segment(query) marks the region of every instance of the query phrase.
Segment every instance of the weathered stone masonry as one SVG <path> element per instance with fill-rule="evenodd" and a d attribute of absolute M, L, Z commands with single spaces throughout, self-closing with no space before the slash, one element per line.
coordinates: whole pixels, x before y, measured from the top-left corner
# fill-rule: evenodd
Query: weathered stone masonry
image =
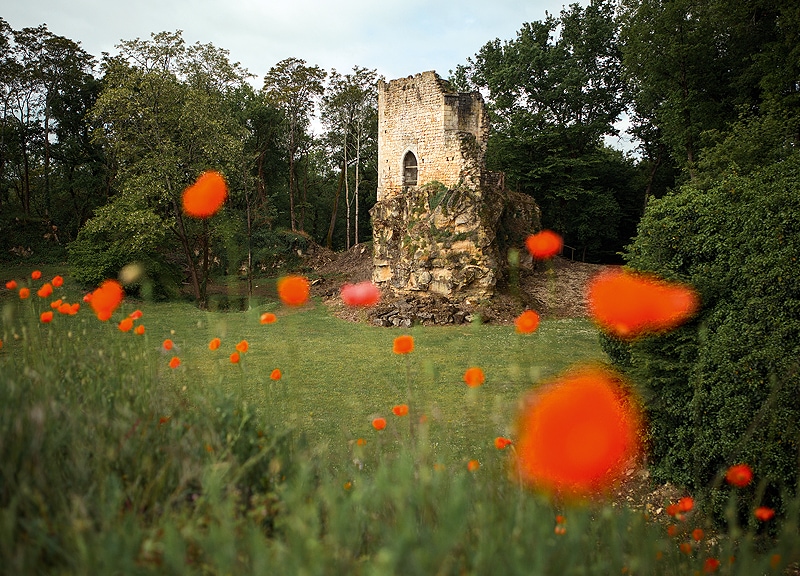
<path fill-rule="evenodd" d="M 411 77 L 378 84 L 378 178 L 377 203 L 372 210 L 374 249 L 374 282 L 389 286 L 397 295 L 440 296 L 452 301 L 470 303 L 488 298 L 493 294 L 507 246 L 512 243 L 520 245 L 526 233 L 539 227 L 538 207 L 530 197 L 504 190 L 502 174 L 488 173 L 485 168 L 485 155 L 489 132 L 489 121 L 480 93 L 457 93 L 434 72 L 425 72 Z"/>

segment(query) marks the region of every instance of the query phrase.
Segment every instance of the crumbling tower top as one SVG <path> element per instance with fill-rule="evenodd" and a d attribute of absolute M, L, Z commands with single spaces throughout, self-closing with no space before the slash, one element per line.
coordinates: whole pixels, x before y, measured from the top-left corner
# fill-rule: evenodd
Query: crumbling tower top
<path fill-rule="evenodd" d="M 489 122 L 480 92 L 458 93 L 432 70 L 412 76 L 378 84 L 378 163 L 379 167 L 377 197 L 378 201 L 395 196 L 407 188 L 437 181 L 448 188 L 463 186 L 475 189 L 480 186 L 485 167 L 484 159 L 489 132 Z"/>

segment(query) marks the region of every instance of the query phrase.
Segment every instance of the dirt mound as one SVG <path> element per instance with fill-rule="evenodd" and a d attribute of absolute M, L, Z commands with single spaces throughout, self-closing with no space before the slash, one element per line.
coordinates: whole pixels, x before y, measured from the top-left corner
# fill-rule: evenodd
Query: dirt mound
<path fill-rule="evenodd" d="M 446 304 L 437 305 L 434 299 L 432 308 L 440 308 L 430 314 L 438 317 L 455 315 L 455 322 L 469 321 L 473 314 L 480 314 L 483 321 L 498 324 L 510 324 L 526 308 L 534 309 L 543 316 L 561 318 L 586 316 L 585 289 L 589 280 L 608 266 L 573 261 L 565 258 L 557 257 L 549 261 L 536 264 L 533 270 L 521 269 L 517 279 L 512 278 L 498 285 L 491 301 L 463 311 L 448 312 Z M 375 321 L 376 310 L 366 316 L 363 311 L 349 309 L 342 304 L 339 294 L 341 286 L 346 283 L 355 283 L 372 279 L 372 246 L 368 243 L 361 243 L 344 252 L 335 252 L 322 247 L 314 247 L 307 255 L 306 266 L 313 275 L 312 289 L 314 294 L 322 298 L 336 316 L 351 320 L 362 320 L 368 315 Z M 419 312 L 424 306 L 431 307 L 431 300 L 424 304 L 413 298 L 397 299 L 385 289 L 378 314 L 392 319 L 390 309 L 411 310 L 411 315 L 400 318 L 426 318 L 429 313 Z M 438 321 L 431 318 L 431 323 L 446 323 Z"/>

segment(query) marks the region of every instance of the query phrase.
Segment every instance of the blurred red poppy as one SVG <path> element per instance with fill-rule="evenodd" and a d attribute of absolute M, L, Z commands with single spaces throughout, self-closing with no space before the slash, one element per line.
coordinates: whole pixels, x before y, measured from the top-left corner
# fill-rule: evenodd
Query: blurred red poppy
<path fill-rule="evenodd" d="M 308 300 L 310 291 L 310 285 L 307 279 L 302 276 L 291 275 L 280 278 L 277 283 L 277 289 L 279 297 L 283 303 L 292 306 L 298 306 L 302 305 Z"/>
<path fill-rule="evenodd" d="M 392 408 L 393 414 L 400 417 L 408 415 L 409 409 L 408 405 L 404 404 L 396 405 Z"/>
<path fill-rule="evenodd" d="M 101 286 L 92 292 L 89 301 L 98 319 L 102 321 L 107 321 L 122 301 L 124 296 L 124 292 L 122 287 L 116 280 L 108 279 L 101 284 Z"/>
<path fill-rule="evenodd" d="M 529 252 L 534 259 L 543 260 L 551 258 L 561 252 L 563 245 L 563 240 L 561 236 L 551 230 L 542 230 L 541 232 L 528 236 L 525 242 L 527 248 Z"/>
<path fill-rule="evenodd" d="M 367 307 L 375 305 L 380 301 L 381 293 L 379 288 L 369 281 L 365 281 L 355 284 L 345 284 L 341 290 L 341 297 L 344 303 L 349 306 L 356 306 Z"/>
<path fill-rule="evenodd" d="M 228 189 L 224 177 L 216 171 L 207 171 L 200 175 L 194 184 L 184 190 L 182 199 L 184 212 L 190 216 L 203 219 L 208 218 L 219 211 L 228 195 Z"/>
<path fill-rule="evenodd" d="M 587 293 L 589 312 L 601 329 L 619 338 L 632 339 L 642 335 L 667 331 L 679 326 L 695 313 L 699 304 L 699 299 L 694 289 L 687 285 L 664 281 L 652 276 L 636 274 L 622 270 L 613 270 L 600 273 L 590 281 Z"/>
<path fill-rule="evenodd" d="M 485 376 L 483 370 L 479 367 L 470 367 L 464 372 L 463 378 L 464 382 L 470 387 L 478 387 L 485 383 Z"/>
<path fill-rule="evenodd" d="M 725 478 L 728 483 L 735 487 L 742 488 L 747 486 L 752 480 L 753 475 L 750 467 L 746 463 L 742 463 L 730 467 L 727 471 Z"/>
<path fill-rule="evenodd" d="M 538 327 L 540 320 L 539 314 L 532 310 L 526 310 L 515 319 L 515 329 L 517 333 L 527 334 L 535 331 Z"/>
<path fill-rule="evenodd" d="M 496 437 L 494 441 L 494 446 L 499 450 L 503 450 L 512 444 L 512 442 L 510 439 L 503 437 Z"/>
<path fill-rule="evenodd" d="M 519 475 L 523 482 L 550 493 L 577 497 L 594 495 L 612 487 L 639 455 L 642 419 L 638 403 L 622 385 L 620 376 L 602 367 L 589 366 L 579 368 L 536 388 L 527 398 L 518 421 L 518 434 L 515 442 Z"/>
<path fill-rule="evenodd" d="M 414 340 L 412 336 L 408 335 L 401 335 L 394 339 L 393 344 L 393 352 L 396 354 L 408 354 L 414 350 Z"/>

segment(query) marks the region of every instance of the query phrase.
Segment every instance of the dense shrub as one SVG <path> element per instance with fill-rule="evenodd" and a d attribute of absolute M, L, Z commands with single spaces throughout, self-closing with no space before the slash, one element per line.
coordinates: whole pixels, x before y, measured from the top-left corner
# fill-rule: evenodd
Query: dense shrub
<path fill-rule="evenodd" d="M 668 335 L 639 341 L 628 346 L 608 340 L 604 345 L 620 368 L 627 369 L 643 388 L 650 423 L 652 472 L 656 478 L 678 483 L 700 494 L 705 494 L 718 512 L 729 497 L 719 474 L 730 464 L 749 462 L 762 484 L 754 483 L 749 494 L 780 510 L 786 493 L 793 492 L 798 480 L 798 442 L 800 431 L 800 279 L 798 268 L 800 245 L 800 154 L 795 154 L 763 170 L 744 176 L 733 174 L 719 179 L 705 191 L 689 186 L 650 204 L 640 224 L 638 236 L 629 248 L 626 257 L 629 267 L 692 283 L 700 293 L 703 308 L 693 322 Z"/>

